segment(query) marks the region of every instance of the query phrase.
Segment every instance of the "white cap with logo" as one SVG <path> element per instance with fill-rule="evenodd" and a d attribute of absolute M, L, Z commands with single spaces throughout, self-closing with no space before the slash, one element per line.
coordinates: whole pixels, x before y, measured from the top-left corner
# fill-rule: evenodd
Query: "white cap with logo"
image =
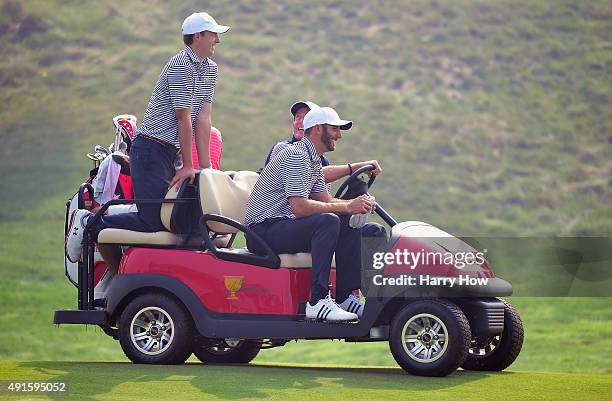
<path fill-rule="evenodd" d="M 342 130 L 349 130 L 352 126 L 352 121 L 340 119 L 339 115 L 333 108 L 329 107 L 318 107 L 310 110 L 305 116 L 303 121 L 303 125 L 304 131 L 316 125 L 321 125 L 326 124 L 330 125 L 337 126 Z"/>
<path fill-rule="evenodd" d="M 182 25 L 182 31 L 183 35 L 195 34 L 199 32 L 208 31 L 216 33 L 223 33 L 227 32 L 230 28 L 229 26 L 219 25 L 212 16 L 205 12 L 201 12 L 197 13 L 194 13 L 187 17 L 184 21 Z"/>

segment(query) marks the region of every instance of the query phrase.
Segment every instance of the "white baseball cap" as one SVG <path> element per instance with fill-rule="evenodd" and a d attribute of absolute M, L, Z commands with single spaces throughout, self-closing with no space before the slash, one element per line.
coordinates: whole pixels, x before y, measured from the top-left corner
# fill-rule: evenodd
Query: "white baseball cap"
<path fill-rule="evenodd" d="M 308 101 L 297 101 L 292 105 L 290 109 L 291 113 L 294 117 L 299 109 L 303 107 L 307 107 L 310 110 L 314 109 L 319 107 L 316 103 Z"/>
<path fill-rule="evenodd" d="M 305 116 L 303 121 L 303 125 L 304 131 L 316 125 L 321 125 L 326 124 L 330 125 L 337 126 L 342 130 L 349 130 L 352 126 L 352 121 L 340 119 L 339 115 L 333 108 L 329 107 L 319 107 L 310 110 Z"/>
<path fill-rule="evenodd" d="M 195 34 L 199 32 L 208 31 L 216 33 L 223 33 L 227 32 L 230 28 L 229 26 L 219 25 L 212 16 L 205 12 L 201 12 L 197 13 L 194 13 L 187 17 L 184 21 L 182 25 L 182 31 L 183 35 Z"/>

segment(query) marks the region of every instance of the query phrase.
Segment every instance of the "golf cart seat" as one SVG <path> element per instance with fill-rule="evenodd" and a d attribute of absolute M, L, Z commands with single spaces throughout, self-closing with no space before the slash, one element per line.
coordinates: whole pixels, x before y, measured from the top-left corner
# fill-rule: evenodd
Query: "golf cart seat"
<path fill-rule="evenodd" d="M 142 232 L 123 229 L 108 228 L 101 231 L 98 237 L 98 244 L 112 244 L 137 246 L 139 245 L 172 247 L 182 245 L 186 236 L 165 231 L 153 232 Z"/>
<path fill-rule="evenodd" d="M 248 171 L 238 171 L 233 173 L 233 180 L 228 173 L 216 170 L 206 169 L 201 172 L 199 183 L 201 207 L 203 215 L 214 214 L 229 218 L 244 225 L 247 202 L 258 178 L 258 173 Z M 311 254 L 303 252 L 294 254 L 279 254 L 280 266 L 297 269 L 302 268 L 310 268 L 312 264 Z M 238 228 L 215 221 L 207 221 L 207 226 L 209 230 L 219 234 L 234 234 L 238 232 Z M 239 249 L 225 249 L 224 251 L 240 255 L 251 255 L 247 248 Z M 334 259 L 331 266 L 336 266 Z"/>
<path fill-rule="evenodd" d="M 191 205 L 195 209 L 199 209 L 199 202 L 194 201 L 192 205 L 188 204 L 164 203 L 161 208 L 160 215 L 162 223 L 167 231 L 149 232 L 143 232 L 124 229 L 107 228 L 99 232 L 98 243 L 158 247 L 199 247 L 202 242 L 197 225 L 200 214 L 194 214 L 195 210 L 190 210 Z M 197 198 L 196 187 L 184 181 L 178 190 L 173 186 L 166 194 L 165 199 Z M 221 236 L 215 239 L 216 246 L 226 246 L 230 236 Z"/>
<path fill-rule="evenodd" d="M 188 231 L 192 231 L 185 227 L 184 216 L 187 211 L 183 206 L 175 203 L 163 203 L 161 209 L 161 221 L 167 231 L 147 232 L 128 230 L 116 228 L 107 228 L 101 231 L 98 237 L 98 244 L 116 244 L 123 245 L 172 247 L 181 246 L 199 246 L 202 242 L 201 237 L 189 235 Z M 178 190 L 174 187 L 170 188 L 164 199 L 195 198 L 195 188 L 185 181 Z M 195 227 L 198 217 L 193 217 Z M 199 207 L 196 202 L 195 206 Z"/>

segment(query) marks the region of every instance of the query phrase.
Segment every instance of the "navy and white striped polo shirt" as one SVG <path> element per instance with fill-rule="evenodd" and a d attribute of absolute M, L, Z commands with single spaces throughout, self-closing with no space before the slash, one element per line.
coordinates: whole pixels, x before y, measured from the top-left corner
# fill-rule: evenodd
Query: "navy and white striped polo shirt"
<path fill-rule="evenodd" d="M 176 109 L 192 108 L 191 121 L 194 128 L 196 118 L 202 108 L 203 102 L 212 103 L 217 80 L 218 68 L 216 63 L 208 58 L 200 62 L 196 53 L 187 45 L 183 50 L 170 59 L 161 72 L 152 94 L 140 127 L 136 133 L 152 136 L 179 148 L 178 129 L 178 121 L 175 113 Z"/>
<path fill-rule="evenodd" d="M 324 180 L 321 162 L 314 146 L 308 138 L 304 137 L 303 139 L 284 149 L 265 166 L 260 175 L 251 194 L 246 210 L 245 222 L 247 226 L 260 223 L 269 218 L 295 218 L 289 202 L 288 197 L 295 196 L 309 198 L 311 193 L 327 192 L 328 190 Z"/>
<path fill-rule="evenodd" d="M 264 165 L 268 164 L 270 160 L 284 149 L 300 140 L 296 139 L 292 134 L 292 137 L 284 141 L 277 142 L 270 150 L 266 158 Z M 330 160 L 324 155 L 320 155 L 321 163 L 323 167 L 330 165 Z"/>

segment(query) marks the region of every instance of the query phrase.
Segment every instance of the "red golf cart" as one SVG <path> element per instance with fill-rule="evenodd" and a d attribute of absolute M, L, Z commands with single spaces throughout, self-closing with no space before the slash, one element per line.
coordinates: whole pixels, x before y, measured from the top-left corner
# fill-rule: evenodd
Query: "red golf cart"
<path fill-rule="evenodd" d="M 86 227 L 83 261 L 78 263 L 78 309 L 55 311 L 55 324 L 96 324 L 119 342 L 127 357 L 135 363 L 182 364 L 192 353 L 204 363 L 248 363 L 263 349 L 280 346 L 292 340 L 341 339 L 350 342 L 388 341 L 394 358 L 401 367 L 412 374 L 428 376 L 445 376 L 460 367 L 475 370 L 503 370 L 515 360 L 521 349 L 524 334 L 521 319 L 511 305 L 497 297 L 512 295 L 512 285 L 495 276 L 486 260 L 462 269 L 440 264 L 432 275 L 431 266 L 418 265 L 409 269 L 397 263 L 387 263 L 384 269 L 364 268 L 362 282 L 372 284 L 374 275 L 395 278 L 426 274 L 438 277 L 486 278 L 486 285 L 464 286 L 459 290 L 451 288 L 442 280 L 433 285 L 396 286 L 392 289 L 372 285 L 365 291 L 366 299 L 364 314 L 359 321 L 335 324 L 305 320 L 304 307 L 309 298 L 311 275 L 311 255 L 307 253 L 277 255 L 259 237 L 243 224 L 246 204 L 259 174 L 249 171 L 225 172 L 214 170 L 202 170 L 195 185 L 184 184 L 179 191 L 171 190 L 164 200 L 146 200 L 138 202 L 163 202 L 161 216 L 167 231 L 147 233 L 107 228 L 99 233 L 98 243 L 121 245 L 124 250 L 119 272 L 102 293 L 94 291 L 101 276 L 94 267 L 95 246 L 89 237 L 89 226 L 112 205 L 126 203 L 130 200 L 113 200 L 104 205 Z M 422 222 L 397 222 L 378 204 L 375 212 L 390 226 L 390 237 L 376 245 L 376 251 L 394 254 L 408 250 L 472 249 L 469 245 L 437 228 Z M 373 182 L 366 174 L 372 167 L 366 166 L 353 173 L 340 187 L 336 197 L 351 198 L 367 192 Z M 231 247 L 238 233 L 247 233 L 260 241 L 268 252 L 263 256 L 250 253 L 247 249 Z M 79 207 L 85 207 L 92 186 L 83 183 L 78 192 Z M 331 287 L 333 292 L 336 271 L 332 265 Z"/>

